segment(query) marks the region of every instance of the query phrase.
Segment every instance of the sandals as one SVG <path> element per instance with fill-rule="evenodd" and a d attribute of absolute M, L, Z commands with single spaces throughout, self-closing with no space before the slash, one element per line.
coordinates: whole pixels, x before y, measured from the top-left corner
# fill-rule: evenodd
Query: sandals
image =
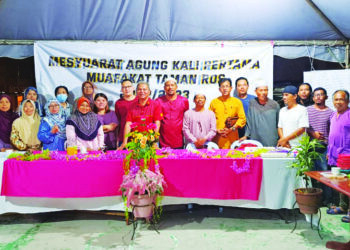
<path fill-rule="evenodd" d="M 331 207 L 327 210 L 327 214 L 335 215 L 338 214 L 347 214 L 347 211 L 342 210 L 340 207 L 337 207 L 333 206 Z"/>
<path fill-rule="evenodd" d="M 341 221 L 345 223 L 350 223 L 350 211 L 348 211 L 347 215 L 342 217 Z"/>

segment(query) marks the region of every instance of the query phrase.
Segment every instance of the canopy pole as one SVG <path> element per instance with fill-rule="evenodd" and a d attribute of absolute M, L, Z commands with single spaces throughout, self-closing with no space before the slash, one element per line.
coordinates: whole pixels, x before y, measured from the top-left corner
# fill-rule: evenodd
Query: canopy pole
<path fill-rule="evenodd" d="M 333 23 L 318 7 L 312 0 L 305 0 L 312 8 L 321 18 L 322 19 L 340 36 L 347 42 L 345 43 L 349 43 L 349 39 L 336 27 Z"/>
<path fill-rule="evenodd" d="M 349 61 L 350 57 L 349 59 L 350 55 L 350 43 L 348 43 L 346 44 L 345 57 L 345 67 L 346 69 L 350 68 Z"/>

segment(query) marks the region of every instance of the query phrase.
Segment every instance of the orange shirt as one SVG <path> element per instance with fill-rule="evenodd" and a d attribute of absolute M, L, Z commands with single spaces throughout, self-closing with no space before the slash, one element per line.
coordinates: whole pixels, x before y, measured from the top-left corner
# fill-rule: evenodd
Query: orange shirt
<path fill-rule="evenodd" d="M 242 102 L 238 98 L 232 97 L 225 100 L 221 97 L 219 97 L 211 101 L 209 109 L 215 113 L 217 129 L 221 129 L 225 128 L 225 122 L 228 117 L 238 117 L 236 124 L 237 126 L 241 127 L 245 126 L 246 122 L 246 118 Z M 220 148 L 226 149 L 230 148 L 231 144 L 238 139 L 239 139 L 237 130 L 229 132 L 228 137 L 222 137 L 218 135 L 214 137 L 213 141 L 217 143 Z"/>

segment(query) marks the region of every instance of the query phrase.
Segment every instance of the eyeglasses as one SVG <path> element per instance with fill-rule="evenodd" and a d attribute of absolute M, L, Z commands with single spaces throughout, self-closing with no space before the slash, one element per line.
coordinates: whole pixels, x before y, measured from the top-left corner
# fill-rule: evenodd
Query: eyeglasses
<path fill-rule="evenodd" d="M 55 105 L 50 105 L 47 107 L 52 108 L 56 108 L 60 106 L 57 104 Z"/>
<path fill-rule="evenodd" d="M 149 90 L 147 89 L 137 89 L 138 92 L 147 92 Z"/>
<path fill-rule="evenodd" d="M 90 86 L 85 86 L 84 89 L 92 89 L 94 87 Z"/>

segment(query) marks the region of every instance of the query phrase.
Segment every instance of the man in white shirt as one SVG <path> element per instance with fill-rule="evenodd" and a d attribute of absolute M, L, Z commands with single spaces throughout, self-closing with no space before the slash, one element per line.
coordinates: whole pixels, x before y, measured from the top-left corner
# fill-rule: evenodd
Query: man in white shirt
<path fill-rule="evenodd" d="M 279 115 L 278 130 L 278 134 L 280 138 L 278 141 L 277 146 L 286 147 L 290 148 L 299 145 L 299 138 L 305 131 L 309 126 L 308 116 L 307 109 L 301 105 L 297 104 L 297 95 L 298 91 L 295 86 L 289 85 L 283 91 L 283 99 L 285 106 L 280 111 Z"/>

